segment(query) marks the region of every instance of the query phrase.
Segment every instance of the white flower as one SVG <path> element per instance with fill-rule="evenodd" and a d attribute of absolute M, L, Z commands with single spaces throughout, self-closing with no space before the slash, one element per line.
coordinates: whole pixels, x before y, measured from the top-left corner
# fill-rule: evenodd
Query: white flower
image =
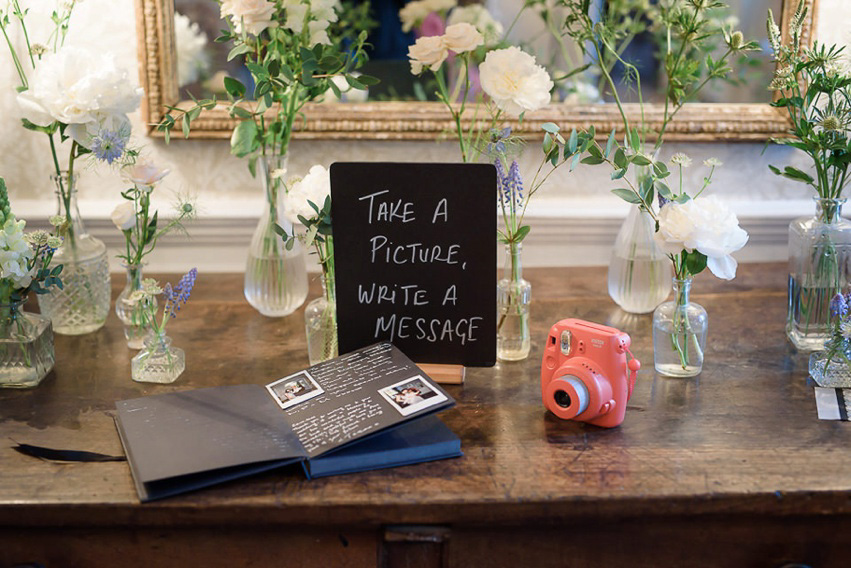
<path fill-rule="evenodd" d="M 321 165 L 313 165 L 306 176 L 292 184 L 284 198 L 284 203 L 287 219 L 294 224 L 299 224 L 298 215 L 308 219 L 316 217 L 316 213 L 308 202 L 312 202 L 320 209 L 324 206 L 325 200 L 330 194 L 330 172 Z"/>
<path fill-rule="evenodd" d="M 437 12 L 449 10 L 457 6 L 457 0 L 423 0 L 423 2 L 427 8 L 431 11 Z"/>
<path fill-rule="evenodd" d="M 671 162 L 679 165 L 685 168 L 690 167 L 692 160 L 689 156 L 681 152 L 673 154 L 671 158 Z"/>
<path fill-rule="evenodd" d="M 399 17 L 402 23 L 402 30 L 407 33 L 420 24 L 429 14 L 432 11 L 423 0 L 415 0 L 406 4 L 399 12 Z"/>
<path fill-rule="evenodd" d="M 473 25 L 483 35 L 486 44 L 492 44 L 498 42 L 501 38 L 504 32 L 502 24 L 494 19 L 488 10 L 481 4 L 471 4 L 466 6 L 460 6 L 452 10 L 447 20 L 447 25 L 451 26 L 458 23 L 468 23 Z"/>
<path fill-rule="evenodd" d="M 116 132 L 126 130 L 129 134 L 129 120 L 126 115 L 138 107 L 143 90 L 134 86 L 126 70 L 118 69 L 113 55 L 70 46 L 61 48 L 59 52 L 45 56 L 36 67 L 30 82 L 30 88 L 18 94 L 17 100 L 25 118 L 38 126 L 47 126 L 56 121 L 72 126 L 68 132 L 77 142 L 88 148 L 93 134 L 104 128 Z"/>
<path fill-rule="evenodd" d="M 34 270 L 27 269 L 29 261 L 34 257 L 34 251 L 26 239 L 23 232 L 26 222 L 16 220 L 14 216 L 10 216 L 6 221 L 0 231 L 0 279 L 7 279 L 16 288 L 25 288 L 29 286 L 34 276 Z"/>
<path fill-rule="evenodd" d="M 235 29 L 239 33 L 245 32 L 254 35 L 258 35 L 268 27 L 277 27 L 277 22 L 273 20 L 276 7 L 274 2 L 267 0 L 222 0 L 221 7 L 221 18 L 230 17 Z"/>
<path fill-rule="evenodd" d="M 286 20 L 284 24 L 285 28 L 289 29 L 299 35 L 303 30 L 309 6 L 300 0 L 284 0 L 283 6 L 284 5 L 286 12 Z"/>
<path fill-rule="evenodd" d="M 139 161 L 125 171 L 125 175 L 129 181 L 142 188 L 150 188 L 166 176 L 170 170 L 166 169 L 161 169 L 152 163 L 145 161 Z"/>
<path fill-rule="evenodd" d="M 310 35 L 309 42 L 311 46 L 319 44 L 328 45 L 332 43 L 327 33 L 328 21 L 309 21 L 308 26 Z"/>
<path fill-rule="evenodd" d="M 484 39 L 481 33 L 471 24 L 462 22 L 448 26 L 443 37 L 444 43 L 448 49 L 458 54 L 471 51 L 484 43 Z"/>
<path fill-rule="evenodd" d="M 717 196 L 712 195 L 702 198 L 689 200 L 681 204 L 673 201 L 664 205 L 659 212 L 659 230 L 653 235 L 662 252 L 677 255 L 683 250 L 690 252 L 696 250 L 708 257 L 707 266 L 714 275 L 720 278 L 730 280 L 736 276 L 737 261 L 730 255 L 744 246 L 748 239 L 747 233 L 739 226 L 737 217 Z"/>
<path fill-rule="evenodd" d="M 488 52 L 484 62 L 479 66 L 480 80 L 483 91 L 492 98 L 497 107 L 513 116 L 518 116 L 522 113 L 536 110 L 547 104 L 551 98 L 550 92 L 553 87 L 553 83 L 545 69 L 537 65 L 534 57 L 524 52 L 514 45 L 508 48 Z"/>
<path fill-rule="evenodd" d="M 720 160 L 714 157 L 712 157 L 707 159 L 703 162 L 706 167 L 710 167 L 710 168 L 723 166 L 722 165 L 724 164 Z"/>
<path fill-rule="evenodd" d="M 208 42 L 207 36 L 201 29 L 198 23 L 191 21 L 188 17 L 175 12 L 174 18 L 175 46 L 177 57 L 177 68 L 178 86 L 184 86 L 196 82 L 202 74 L 208 70 L 210 65 L 209 57 L 205 49 Z"/>
<path fill-rule="evenodd" d="M 334 22 L 338 21 L 338 17 L 337 10 L 341 8 L 340 0 L 310 0 L 310 8 L 311 16 L 317 20 L 328 22 Z"/>
<path fill-rule="evenodd" d="M 428 67 L 433 71 L 437 71 L 448 56 L 448 51 L 443 36 L 426 36 L 416 40 L 415 44 L 410 46 L 408 55 L 410 59 L 411 71 L 415 76 L 422 72 L 424 67 Z"/>
<path fill-rule="evenodd" d="M 114 224 L 119 230 L 124 231 L 132 229 L 136 223 L 136 213 L 134 203 L 126 201 L 115 207 L 115 208 L 111 214 L 111 218 Z"/>

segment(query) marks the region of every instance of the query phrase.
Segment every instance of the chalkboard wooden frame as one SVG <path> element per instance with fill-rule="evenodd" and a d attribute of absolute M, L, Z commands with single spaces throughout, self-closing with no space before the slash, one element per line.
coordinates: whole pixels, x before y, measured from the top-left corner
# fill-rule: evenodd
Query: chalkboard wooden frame
<path fill-rule="evenodd" d="M 412 359 L 421 363 L 457 364 L 467 366 L 492 366 L 496 360 L 496 221 L 497 193 L 495 168 L 491 164 L 369 163 L 335 163 L 330 167 L 339 347 L 341 354 L 381 340 L 391 341 Z"/>

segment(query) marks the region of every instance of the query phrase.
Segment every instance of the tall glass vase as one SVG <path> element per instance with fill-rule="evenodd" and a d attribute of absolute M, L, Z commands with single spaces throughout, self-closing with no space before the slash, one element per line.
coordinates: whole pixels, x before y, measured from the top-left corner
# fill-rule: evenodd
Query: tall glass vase
<path fill-rule="evenodd" d="M 608 273 L 608 292 L 613 301 L 628 313 L 642 314 L 652 312 L 669 294 L 672 274 L 670 259 L 659 249 L 654 240 L 655 224 L 649 214 L 632 205 L 630 211 L 619 231 L 613 248 Z"/>
<path fill-rule="evenodd" d="M 322 295 L 309 303 L 305 310 L 305 324 L 310 366 L 337 357 L 338 351 L 335 282 L 333 267 L 323 272 L 322 283 Z"/>
<path fill-rule="evenodd" d="M 529 354 L 531 348 L 530 333 L 530 320 L 531 284 L 522 277 L 522 243 L 510 243 L 505 246 L 505 261 L 503 278 L 498 282 L 497 295 L 497 359 L 505 361 L 515 361 L 525 359 Z"/>
<path fill-rule="evenodd" d="M 789 263 L 788 302 L 786 332 L 790 341 L 800 350 L 810 351 L 822 349 L 830 336 L 830 301 L 848 285 L 851 268 L 851 223 L 841 217 L 841 209 L 846 199 L 830 199 L 816 198 L 816 216 L 800 218 L 792 222 L 789 229 Z"/>
<path fill-rule="evenodd" d="M 258 172 L 263 180 L 266 199 L 261 217 L 253 235 L 249 250 L 244 282 L 244 294 L 248 302 L 263 315 L 277 317 L 289 315 L 301 306 L 307 296 L 308 286 L 303 246 L 296 241 L 291 250 L 286 250 L 282 238 L 273 230 L 276 223 L 292 235 L 292 225 L 285 218 L 283 208 L 284 176 L 286 159 L 283 155 L 258 160 Z"/>
<path fill-rule="evenodd" d="M 125 264 L 126 274 L 126 285 L 117 298 L 115 305 L 115 313 L 124 325 L 124 333 L 129 349 L 142 349 L 148 332 L 138 311 L 138 303 L 132 297 L 133 293 L 142 289 L 143 271 L 144 264 Z M 155 307 L 157 303 L 156 298 L 151 299 Z"/>
<path fill-rule="evenodd" d="M 81 219 L 77 204 L 77 177 L 64 172 L 59 176 L 52 176 L 56 189 L 59 215 L 65 218 L 65 224 L 60 229 L 64 237 L 63 245 L 54 254 L 50 266 L 64 265 L 61 276 L 64 288 L 52 287 L 49 293 L 38 295 L 39 310 L 52 321 L 53 329 L 56 333 L 66 335 L 78 335 L 96 331 L 104 325 L 109 311 L 111 295 L 109 267 L 106 248 L 103 242 L 88 234 Z"/>
<path fill-rule="evenodd" d="M 702 371 L 708 326 L 708 317 L 704 308 L 698 304 L 691 302 L 689 298 L 692 281 L 692 276 L 682 279 L 673 278 L 674 300 L 662 303 L 655 310 L 653 316 L 653 344 L 655 369 L 659 374 L 674 377 L 694 377 Z"/>
<path fill-rule="evenodd" d="M 37 386 L 54 366 L 54 338 L 50 320 L 38 314 L 27 313 L 23 310 L 24 300 L 0 304 L 0 387 L 17 388 L 28 388 Z"/>

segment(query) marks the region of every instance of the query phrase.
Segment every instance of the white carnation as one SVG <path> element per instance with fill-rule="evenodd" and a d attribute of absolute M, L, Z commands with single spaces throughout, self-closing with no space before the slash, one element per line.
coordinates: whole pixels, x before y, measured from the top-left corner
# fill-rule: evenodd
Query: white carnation
<path fill-rule="evenodd" d="M 124 231 L 132 229 L 136 223 L 136 213 L 134 203 L 126 201 L 117 205 L 111 214 L 111 218 L 114 224 L 119 230 Z"/>
<path fill-rule="evenodd" d="M 56 53 L 45 56 L 37 65 L 30 82 L 30 88 L 17 96 L 24 118 L 40 126 L 47 126 L 56 121 L 72 126 L 68 133 L 79 143 L 88 148 L 91 134 L 105 127 L 115 132 L 130 124 L 126 115 L 138 107 L 143 89 L 134 86 L 127 71 L 117 67 L 114 57 L 107 53 L 69 46 L 62 48 Z"/>
<path fill-rule="evenodd" d="M 658 216 L 660 229 L 653 235 L 661 250 L 668 254 L 676 255 L 683 251 L 692 252 L 696 250 L 708 257 L 707 266 L 714 275 L 720 278 L 729 280 L 735 277 L 737 265 L 736 259 L 729 255 L 745 246 L 749 236 L 739 225 L 736 215 L 715 195 L 702 198 L 689 200 L 684 203 L 670 202 L 662 207 Z"/>
<path fill-rule="evenodd" d="M 450 50 L 456 53 L 465 53 L 473 50 L 484 44 L 484 38 L 480 32 L 471 24 L 462 22 L 448 26 L 443 37 L 445 46 Z"/>
<path fill-rule="evenodd" d="M 230 17 L 236 31 L 240 34 L 244 32 L 258 36 L 265 28 L 277 26 L 277 22 L 273 20 L 276 7 L 274 2 L 267 0 L 222 0 L 221 7 L 221 18 Z"/>
<path fill-rule="evenodd" d="M 437 71 L 448 56 L 448 50 L 443 36 L 426 36 L 417 39 L 415 43 L 409 47 L 408 57 L 410 58 L 411 72 L 414 74 L 420 74 L 424 67 L 428 67 L 433 71 Z"/>
<path fill-rule="evenodd" d="M 175 46 L 177 57 L 177 66 L 178 86 L 184 86 L 196 82 L 202 74 L 208 70 L 210 65 L 209 56 L 205 50 L 208 40 L 206 35 L 197 22 L 193 22 L 185 15 L 174 13 Z"/>
<path fill-rule="evenodd" d="M 492 44 L 498 42 L 502 37 L 504 29 L 501 23 L 495 20 L 486 7 L 480 4 L 471 4 L 466 6 L 461 6 L 453 9 L 448 18 L 447 23 L 448 26 L 460 23 L 468 23 L 474 26 L 484 37 L 486 44 Z"/>
<path fill-rule="evenodd" d="M 291 185 L 284 198 L 285 215 L 289 221 L 295 224 L 299 224 L 298 215 L 307 219 L 316 218 L 316 213 L 308 202 L 312 202 L 320 209 L 324 206 L 325 200 L 330 194 L 330 172 L 321 165 L 313 165 L 307 175 Z"/>
<path fill-rule="evenodd" d="M 522 113 L 537 110 L 550 102 L 553 83 L 545 69 L 536 64 L 534 57 L 524 52 L 515 46 L 492 51 L 488 53 L 484 61 L 479 67 L 480 80 L 483 91 L 489 96 L 500 109 L 513 116 L 518 116 Z"/>

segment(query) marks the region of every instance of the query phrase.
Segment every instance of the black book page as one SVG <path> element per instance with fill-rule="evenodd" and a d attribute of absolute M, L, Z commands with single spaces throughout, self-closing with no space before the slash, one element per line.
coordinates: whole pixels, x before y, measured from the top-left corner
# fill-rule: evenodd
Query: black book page
<path fill-rule="evenodd" d="M 451 406 L 455 402 L 400 351 L 389 343 L 378 343 L 358 350 L 271 383 L 267 388 L 283 409 L 286 417 L 309 457 L 314 457 L 403 422 Z"/>

